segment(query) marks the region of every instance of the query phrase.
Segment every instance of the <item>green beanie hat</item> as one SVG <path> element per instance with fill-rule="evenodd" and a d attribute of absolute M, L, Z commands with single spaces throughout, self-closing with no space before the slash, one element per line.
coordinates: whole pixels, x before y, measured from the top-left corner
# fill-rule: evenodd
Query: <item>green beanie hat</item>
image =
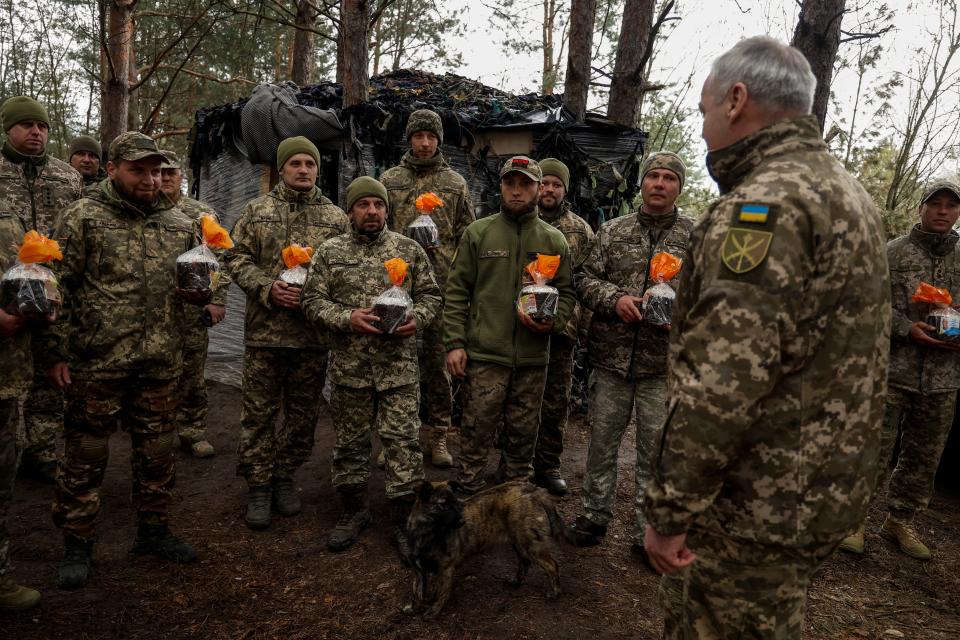
<path fill-rule="evenodd" d="M 2 119 L 2 126 L 4 131 L 8 131 L 16 124 L 28 120 L 32 120 L 42 122 L 49 127 L 49 117 L 44 106 L 32 98 L 24 96 L 18 96 L 7 99 L 0 107 L 0 119 Z"/>
<path fill-rule="evenodd" d="M 641 167 L 640 181 L 642 181 L 646 174 L 653 169 L 666 169 L 675 173 L 678 176 L 681 192 L 685 181 L 686 167 L 682 160 L 677 154 L 667 151 L 661 151 L 650 154 L 644 161 Z"/>
<path fill-rule="evenodd" d="M 426 109 L 422 109 L 413 112 L 410 116 L 406 128 L 405 135 L 407 142 L 417 131 L 429 131 L 435 134 L 438 139 L 438 145 L 443 145 L 443 127 L 440 117 L 436 112 Z"/>
<path fill-rule="evenodd" d="M 95 155 L 102 160 L 102 149 L 100 144 L 93 138 L 89 136 L 83 135 L 73 139 L 69 146 L 68 161 L 75 154 L 82 151 L 86 151 Z"/>
<path fill-rule="evenodd" d="M 300 153 L 304 153 L 310 155 L 319 167 L 320 161 L 319 152 L 317 148 L 310 140 L 303 136 L 298 136 L 284 139 L 279 145 L 277 151 L 277 170 L 280 171 L 285 163 L 293 156 Z"/>
<path fill-rule="evenodd" d="M 355 203 L 360 199 L 366 197 L 376 197 L 381 199 L 389 206 L 388 194 L 384 185 L 374 178 L 367 176 L 361 176 L 351 182 L 346 191 L 346 212 L 349 213 Z"/>
<path fill-rule="evenodd" d="M 565 189 L 569 191 L 570 172 L 567 166 L 562 162 L 554 158 L 547 158 L 539 162 L 543 176 L 554 176 L 560 179 Z"/>

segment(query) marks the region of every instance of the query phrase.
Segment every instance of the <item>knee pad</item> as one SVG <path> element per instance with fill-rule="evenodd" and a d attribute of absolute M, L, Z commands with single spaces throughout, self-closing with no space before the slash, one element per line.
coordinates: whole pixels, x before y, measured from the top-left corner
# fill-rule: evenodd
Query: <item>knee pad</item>
<path fill-rule="evenodd" d="M 174 449 L 174 439 L 175 435 L 172 431 L 159 434 L 152 437 L 145 438 L 143 442 L 143 453 L 147 458 L 156 459 L 161 459 L 173 455 Z"/>
<path fill-rule="evenodd" d="M 73 459 L 82 464 L 93 464 L 104 461 L 108 458 L 108 438 L 101 436 L 97 436 L 89 434 L 84 434 L 79 437 L 74 439 L 69 439 L 67 445 Z"/>

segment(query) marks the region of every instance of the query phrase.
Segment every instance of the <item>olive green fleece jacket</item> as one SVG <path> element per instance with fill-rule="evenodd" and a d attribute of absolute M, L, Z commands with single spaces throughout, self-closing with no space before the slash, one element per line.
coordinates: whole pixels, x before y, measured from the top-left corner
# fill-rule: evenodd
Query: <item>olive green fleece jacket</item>
<path fill-rule="evenodd" d="M 446 287 L 443 320 L 444 340 L 447 351 L 465 348 L 469 359 L 511 366 L 542 366 L 548 364 L 550 334 L 531 332 L 517 318 L 517 299 L 521 289 L 529 280 L 524 271 L 525 266 L 540 254 L 561 256 L 560 267 L 550 284 L 559 290 L 559 302 L 553 333 L 562 333 L 575 305 L 569 249 L 563 234 L 539 217 L 538 210 L 534 210 L 515 219 L 502 212 L 471 223 L 464 232 L 455 255 Z"/>

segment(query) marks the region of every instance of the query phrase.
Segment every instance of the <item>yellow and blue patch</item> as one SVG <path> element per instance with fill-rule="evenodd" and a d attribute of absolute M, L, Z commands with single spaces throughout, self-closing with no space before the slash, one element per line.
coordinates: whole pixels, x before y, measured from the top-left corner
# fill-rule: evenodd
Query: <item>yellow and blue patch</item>
<path fill-rule="evenodd" d="M 743 204 L 740 209 L 739 216 L 739 222 L 758 224 L 766 224 L 770 211 L 770 206 L 761 204 Z"/>

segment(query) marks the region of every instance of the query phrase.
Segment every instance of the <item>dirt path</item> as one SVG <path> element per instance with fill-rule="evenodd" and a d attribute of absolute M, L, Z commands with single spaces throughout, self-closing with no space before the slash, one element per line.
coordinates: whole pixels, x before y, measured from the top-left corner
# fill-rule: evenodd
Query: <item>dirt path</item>
<path fill-rule="evenodd" d="M 328 417 L 321 418 L 314 457 L 298 474 L 305 510 L 298 518 L 276 518 L 268 532 L 250 532 L 241 521 L 245 488 L 234 472 L 239 391 L 215 383 L 211 386 L 211 436 L 220 454 L 207 462 L 181 456 L 178 462 L 178 484 L 172 512 L 174 530 L 197 547 L 201 562 L 181 569 L 152 559 L 131 560 L 127 553 L 135 529 L 129 496 L 129 444 L 123 435 L 113 439 L 95 556 L 97 572 L 85 590 L 60 593 L 53 584 L 53 570 L 63 551 L 49 515 L 51 488 L 27 481 L 18 484 L 11 525 L 16 573 L 21 582 L 43 590 L 43 605 L 27 615 L 0 616 L 1 638 L 194 638 L 213 639 L 299 638 L 494 639 L 506 638 L 581 639 L 630 638 L 644 640 L 659 637 L 657 580 L 629 553 L 629 506 L 632 495 L 632 438 L 624 443 L 616 519 L 604 546 L 560 551 L 563 595 L 556 601 L 545 600 L 543 573 L 533 568 L 524 586 L 510 587 L 503 581 L 512 572 L 512 559 L 506 550 L 472 560 L 460 570 L 451 602 L 435 621 L 425 621 L 399 613 L 409 597 L 410 578 L 395 556 L 389 537 L 382 473 L 376 470 L 370 488 L 377 522 L 354 548 L 336 556 L 325 549 L 325 539 L 338 514 L 329 473 L 333 438 Z M 921 521 L 923 531 L 937 552 L 935 561 L 925 564 L 907 560 L 878 537 L 881 504 L 872 517 L 866 558 L 834 557 L 822 569 L 811 589 L 806 638 L 896 638 L 883 632 L 894 629 L 908 638 L 960 639 L 960 500 L 940 496 Z M 565 472 L 575 491 L 559 505 L 567 520 L 577 515 L 587 438 L 582 419 L 576 419 L 569 430 Z M 453 475 L 429 468 L 431 479 Z"/>

